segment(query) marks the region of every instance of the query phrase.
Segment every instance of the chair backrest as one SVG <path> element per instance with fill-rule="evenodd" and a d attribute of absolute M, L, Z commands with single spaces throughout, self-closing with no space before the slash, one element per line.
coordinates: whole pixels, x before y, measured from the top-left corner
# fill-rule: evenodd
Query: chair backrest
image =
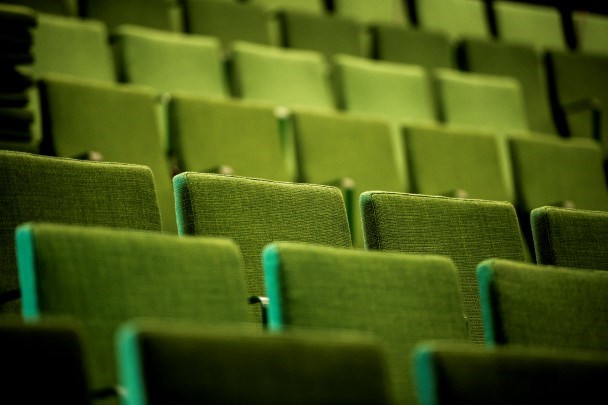
<path fill-rule="evenodd" d="M 20 313 L 20 306 L 9 299 L 19 287 L 14 246 L 14 233 L 17 226 L 26 221 L 42 221 L 160 231 L 161 225 L 157 199 L 152 174 L 148 168 L 140 166 L 112 163 L 91 162 L 42 156 L 16 152 L 0 151 L 0 169 L 3 174 L 0 184 L 0 266 L 2 273 L 0 280 L 2 299 L 1 313 Z"/>
<path fill-rule="evenodd" d="M 373 2 L 362 0 L 334 0 L 334 13 L 339 16 L 354 19 L 366 24 L 382 22 L 386 23 L 409 24 L 409 17 L 407 11 L 404 6 L 404 2 L 399 0 L 377 0 Z"/>
<path fill-rule="evenodd" d="M 186 171 L 219 172 L 224 167 L 229 167 L 233 174 L 244 176 L 263 178 L 275 180 L 293 180 L 287 169 L 286 159 L 283 155 L 279 120 L 273 106 L 243 101 L 219 100 L 197 97 L 190 94 L 175 93 L 172 97 L 169 110 L 173 148 L 181 170 Z"/>
<path fill-rule="evenodd" d="M 590 270 L 545 266 L 514 262 L 507 260 L 488 260 L 479 264 L 478 269 L 479 284 L 486 341 L 490 344 L 507 344 L 566 349 L 597 350 L 607 351 L 608 347 L 608 313 L 604 310 L 608 305 L 608 272 L 601 270 Z"/>
<path fill-rule="evenodd" d="M 176 31 L 181 31 L 183 28 L 183 22 L 182 11 L 179 0 L 139 0 L 119 1 L 97 0 L 80 0 L 80 12 L 82 16 L 103 21 L 112 30 L 116 27 L 123 24 L 133 24 L 146 27 L 153 28 Z"/>
<path fill-rule="evenodd" d="M 12 4 L 28 7 L 36 11 L 37 12 L 69 16 L 78 16 L 78 5 L 76 0 L 4 0 L 3 3 Z"/>
<path fill-rule="evenodd" d="M 67 77 L 48 76 L 41 83 L 41 99 L 44 127 L 43 152 L 64 157 L 73 157 L 92 151 L 99 152 L 104 160 L 145 165 L 151 168 L 156 184 L 164 230 L 176 232 L 176 224 L 169 165 L 161 145 L 161 134 L 157 114 L 156 93 L 149 89 L 78 80 Z"/>
<path fill-rule="evenodd" d="M 490 32 L 487 20 L 484 1 L 458 0 L 415 0 L 419 27 L 420 26 L 423 30 L 445 32 L 453 41 L 463 38 L 473 37 L 480 38 L 490 38 Z"/>
<path fill-rule="evenodd" d="M 510 200 L 500 159 L 498 142 L 494 134 L 480 131 L 469 131 L 444 128 L 434 128 L 414 127 L 410 126 L 403 129 L 403 138 L 407 157 L 408 171 L 413 191 L 420 194 L 452 196 L 463 195 L 471 198 L 504 201 Z"/>
<path fill-rule="evenodd" d="M 573 209 L 567 209 L 547 206 L 534 209 L 531 213 L 531 223 L 537 262 L 541 264 L 567 267 L 608 270 L 608 212 Z"/>
<path fill-rule="evenodd" d="M 517 200 L 518 204 L 522 210 L 529 212 L 533 209 L 547 205 L 567 205 L 582 209 L 603 210 L 608 211 L 608 192 L 603 167 L 603 158 L 601 148 L 598 143 L 588 139 L 561 139 L 550 136 L 520 137 L 513 136 L 509 141 Z"/>
<path fill-rule="evenodd" d="M 34 40 L 33 51 L 35 55 L 35 60 L 33 66 L 33 72 L 35 76 L 39 76 L 50 73 L 56 73 L 76 76 L 82 78 L 111 82 L 115 81 L 115 74 L 113 58 L 108 40 L 108 34 L 104 22 L 53 15 L 39 14 L 37 27 L 34 31 Z"/>
<path fill-rule="evenodd" d="M 360 192 L 371 190 L 408 191 L 408 179 L 402 155 L 393 138 L 390 124 L 383 120 L 326 113 L 318 113 L 294 112 L 294 127 L 298 160 L 300 181 L 319 184 L 343 184 L 346 178 L 353 181 L 351 196 L 345 194 L 345 202 L 352 210 L 349 220 L 353 236 L 353 244 L 358 247 L 363 247 L 363 242 L 360 212 L 358 205 Z"/>
<path fill-rule="evenodd" d="M 310 14 L 315 14 L 320 15 L 325 13 L 325 5 L 324 0 L 308 0 L 304 1 L 300 0 L 248 0 L 249 2 L 263 7 L 271 11 L 294 10 L 292 11 L 306 12 Z"/>
<path fill-rule="evenodd" d="M 483 342 L 483 328 L 475 267 L 483 260 L 494 257 L 523 261 L 525 257 L 524 243 L 514 207 L 506 202 L 440 197 L 400 193 L 378 192 L 367 192 L 362 194 L 361 201 L 365 244 L 368 249 L 397 251 L 410 253 L 439 254 L 452 258 L 458 270 L 465 312 L 468 320 L 469 336 L 473 342 Z"/>
<path fill-rule="evenodd" d="M 380 61 L 376 61 L 344 55 L 340 55 L 334 58 L 337 77 L 337 85 L 340 96 L 342 108 L 350 112 L 356 112 L 383 115 L 397 122 L 404 121 L 427 123 L 434 123 L 436 118 L 434 101 L 427 73 L 423 67 Z"/>
<path fill-rule="evenodd" d="M 324 57 L 319 53 L 311 51 L 284 49 L 242 42 L 235 42 L 232 47 L 233 55 L 233 81 L 236 87 L 236 94 L 243 98 L 270 102 L 288 107 L 305 107 L 331 110 L 336 107 L 331 88 L 328 69 Z"/>
<path fill-rule="evenodd" d="M 260 259 L 261 251 L 265 245 L 274 241 L 297 241 L 315 243 L 339 247 L 352 247 L 344 201 L 338 188 L 327 186 L 278 182 L 242 177 L 186 172 L 178 175 L 174 178 L 174 184 L 179 230 L 180 234 L 229 237 L 235 240 L 240 247 L 244 259 L 248 292 L 252 296 L 265 296 L 265 290 Z M 257 316 L 261 318 L 259 311 Z"/>
<path fill-rule="evenodd" d="M 553 119 L 547 84 L 546 70 L 540 53 L 531 46 L 523 44 L 511 44 L 502 42 L 472 39 L 464 41 L 458 49 L 460 64 L 465 70 L 488 75 L 509 76 L 519 80 L 523 94 L 529 127 L 532 131 L 548 133 L 558 133 Z"/>
<path fill-rule="evenodd" d="M 116 385 L 117 381 L 114 353 L 114 335 L 119 325 L 128 320 L 138 318 L 182 319 L 194 322 L 225 323 L 250 323 L 241 258 L 233 241 L 207 238 L 185 238 L 157 233 L 45 224 L 26 224 L 18 228 L 16 235 L 19 275 L 23 293 L 23 317 L 31 322 L 50 316 L 69 316 L 78 320 L 83 326 L 83 343 L 89 359 L 92 388 L 99 389 Z"/>
<path fill-rule="evenodd" d="M 129 83 L 151 86 L 160 92 L 185 91 L 200 95 L 205 95 L 219 97 L 228 97 L 229 93 L 222 58 L 221 46 L 217 38 L 199 36 L 192 34 L 184 34 L 146 28 L 130 25 L 121 25 L 114 31 L 115 39 L 120 55 L 122 80 Z"/>
<path fill-rule="evenodd" d="M 575 33 L 577 41 L 577 49 L 582 52 L 589 53 L 597 53 L 608 54 L 608 43 L 605 41 L 608 36 L 608 16 L 579 11 L 574 11 L 572 16 L 574 24 Z"/>
<path fill-rule="evenodd" d="M 382 340 L 386 349 L 394 401 L 399 404 L 414 403 L 413 380 L 410 365 L 413 345 L 421 341 L 431 339 L 450 339 L 467 341 L 467 334 L 458 285 L 458 277 L 452 262 L 445 257 L 357 251 L 291 243 L 277 243 L 266 248 L 263 256 L 265 276 L 270 300 L 269 315 L 269 326 L 272 330 L 297 327 L 321 329 L 364 331 L 375 335 Z"/>
<path fill-rule="evenodd" d="M 497 1 L 492 4 L 496 21 L 497 29 L 497 36 L 501 41 L 515 43 L 521 43 L 531 45 L 540 50 L 549 49 L 562 50 L 566 50 L 566 43 L 560 14 L 557 8 L 549 6 L 508 1 Z"/>
<path fill-rule="evenodd" d="M 464 403 L 469 404 L 486 404 L 492 402 L 508 404 L 517 402 L 532 403 L 541 403 L 545 402 L 560 403 L 594 402 L 603 392 L 603 377 L 608 371 L 608 357 L 605 353 L 595 352 L 572 351 L 558 352 L 536 348 L 507 347 L 493 348 L 446 342 L 435 342 L 416 346 L 414 358 L 419 405 Z"/>
<path fill-rule="evenodd" d="M 119 361 L 123 384 L 129 394 L 126 403 L 131 405 L 153 403 L 213 403 L 292 404 L 329 403 L 333 404 L 366 403 L 389 404 L 390 399 L 384 355 L 377 340 L 356 334 L 318 333 L 307 332 L 275 334 L 265 334 L 234 328 L 205 328 L 181 324 L 164 323 L 148 324 L 125 324 L 118 335 Z"/>

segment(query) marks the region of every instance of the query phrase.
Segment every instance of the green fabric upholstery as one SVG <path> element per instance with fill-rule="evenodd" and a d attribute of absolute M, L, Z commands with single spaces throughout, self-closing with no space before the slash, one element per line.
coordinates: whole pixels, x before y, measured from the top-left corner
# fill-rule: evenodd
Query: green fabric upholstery
<path fill-rule="evenodd" d="M 335 105 L 331 88 L 328 71 L 325 60 L 321 54 L 313 51 L 290 50 L 242 42 L 235 42 L 232 47 L 233 53 L 233 79 L 236 86 L 237 94 L 243 98 L 271 102 L 292 108 L 297 107 L 307 107 L 328 110 L 334 109 Z"/>
<path fill-rule="evenodd" d="M 129 393 L 126 405 L 171 403 L 188 404 L 212 403 L 285 404 L 367 404 L 371 403 L 390 404 L 384 354 L 377 339 L 352 333 L 317 333 L 309 332 L 268 334 L 227 327 L 221 328 L 197 327 L 181 324 L 175 325 L 168 323 L 123 325 L 118 338 L 119 358 L 124 384 Z"/>
<path fill-rule="evenodd" d="M 18 5 L 30 8 L 41 13 L 49 13 L 51 14 L 77 16 L 77 5 L 75 0 L 4 0 L 3 3 L 6 3 Z"/>
<path fill-rule="evenodd" d="M 119 1 L 97 0 L 80 0 L 81 15 L 85 17 L 103 21 L 112 30 L 118 26 L 124 24 L 132 24 L 147 27 L 166 30 L 181 31 L 183 23 L 180 2 L 176 0 L 139 0 Z"/>
<path fill-rule="evenodd" d="M 471 39 L 463 42 L 459 49 L 460 65 L 466 70 L 483 74 L 505 76 L 510 76 L 520 81 L 523 94 L 529 127 L 533 131 L 547 133 L 558 133 L 553 118 L 548 93 L 546 73 L 541 54 L 531 46 L 522 44 L 512 44 L 494 41 Z"/>
<path fill-rule="evenodd" d="M 273 38 L 271 32 L 271 18 L 269 12 L 263 7 L 253 4 L 241 4 L 232 1 L 218 0 L 184 0 L 187 33 L 197 34 L 217 37 L 221 41 L 223 48 L 229 48 L 233 41 L 244 41 L 268 45 L 273 44 Z"/>
<path fill-rule="evenodd" d="M 513 262 L 508 260 L 488 260 L 479 264 L 478 269 L 479 284 L 486 339 L 489 344 L 505 344 L 566 349 L 597 350 L 608 351 L 608 316 L 605 310 L 608 306 L 608 272 L 601 270 L 587 270 L 537 265 Z"/>
<path fill-rule="evenodd" d="M 322 53 L 325 57 L 329 58 L 336 54 L 340 53 L 358 56 L 367 56 L 367 51 L 364 44 L 364 30 L 363 25 L 353 20 L 337 17 L 332 17 L 301 12 L 286 11 L 280 14 L 279 18 L 281 30 L 282 46 L 297 49 L 310 50 Z"/>
<path fill-rule="evenodd" d="M 288 173 L 286 163 L 282 154 L 281 134 L 274 107 L 257 103 L 242 101 L 217 100 L 193 96 L 188 94 L 175 93 L 170 104 L 170 113 L 171 131 L 174 143 L 173 148 L 178 158 L 179 167 L 184 171 L 211 171 L 221 166 L 228 166 L 238 175 L 276 180 L 294 180 Z"/>
<path fill-rule="evenodd" d="M 484 336 L 475 267 L 483 260 L 493 257 L 524 261 L 525 257 L 524 245 L 515 210 L 510 203 L 502 202 L 383 192 L 366 192 L 361 195 L 361 205 L 365 243 L 367 249 L 398 251 L 410 253 L 437 254 L 445 255 L 453 259 L 459 273 L 464 309 L 468 319 L 469 336 L 473 342 L 482 342 Z"/>
<path fill-rule="evenodd" d="M 49 316 L 71 316 L 83 324 L 83 342 L 89 361 L 92 387 L 97 389 L 117 385 L 116 365 L 114 355 L 114 334 L 118 326 L 128 320 L 136 318 L 181 319 L 197 322 L 228 323 L 250 322 L 241 259 L 236 245 L 228 240 L 205 238 L 185 238 L 157 233 L 45 224 L 26 224 L 18 228 L 16 235 L 19 266 L 19 275 L 23 293 L 23 315 L 26 320 L 34 321 Z"/>
<path fill-rule="evenodd" d="M 334 0 L 334 13 L 338 16 L 350 18 L 368 24 L 382 22 L 386 23 L 388 22 L 402 25 L 410 22 L 403 2 L 399 0 L 376 0 L 372 2 L 365 0 Z"/>
<path fill-rule="evenodd" d="M 390 126 L 387 122 L 380 120 L 354 117 L 350 115 L 294 112 L 294 124 L 298 157 L 300 180 L 307 183 L 328 184 L 335 183 L 338 179 L 348 178 L 354 181 L 354 192 L 349 203 L 353 208 L 352 228 L 354 246 L 363 247 L 363 242 L 360 212 L 358 205 L 360 192 L 371 190 L 408 191 L 407 174 L 401 161 L 400 151 L 395 145 Z"/>
<path fill-rule="evenodd" d="M 307 12 L 307 13 L 320 15 L 325 13 L 325 5 L 323 0 L 308 0 L 304 1 L 298 0 L 248 0 L 248 2 L 261 6 L 271 11 L 290 10 L 301 12 Z"/>
<path fill-rule="evenodd" d="M 403 129 L 404 144 L 406 145 L 407 159 L 412 188 L 417 193 L 435 195 L 449 195 L 458 190 L 463 190 L 470 198 L 506 201 L 510 199 L 505 183 L 503 169 L 500 163 L 498 142 L 492 133 L 477 131 L 469 131 L 444 128 L 434 128 L 414 127 L 410 126 Z"/>
<path fill-rule="evenodd" d="M 1 398 L 3 402 L 36 403 L 89 404 L 91 402 L 88 396 L 88 383 L 79 330 L 75 324 L 64 320 L 31 325 L 14 322 L 4 322 L 0 324 L 0 345 L 2 356 L 3 377 Z"/>
<path fill-rule="evenodd" d="M 265 290 L 260 258 L 261 251 L 266 244 L 279 240 L 317 243 L 339 247 L 348 247 L 352 246 L 343 198 L 339 190 L 333 187 L 272 181 L 241 177 L 187 172 L 177 175 L 174 179 L 174 187 L 177 206 L 177 215 L 180 234 L 229 237 L 235 240 L 239 246 L 243 255 L 248 292 L 252 296 L 265 296 Z M 258 319 L 261 313 L 257 312 Z"/>
<path fill-rule="evenodd" d="M 577 12 L 573 12 L 572 16 L 577 36 L 577 49 L 582 52 L 589 53 L 608 54 L 608 43 L 606 39 L 608 36 L 608 18 L 604 15 L 579 11 Z"/>
<path fill-rule="evenodd" d="M 382 340 L 386 348 L 391 383 L 393 388 L 395 403 L 404 404 L 415 403 L 411 369 L 410 365 L 413 346 L 418 342 L 431 339 L 451 339 L 467 341 L 467 334 L 458 285 L 458 279 L 453 263 L 445 257 L 358 251 L 292 243 L 276 243 L 266 248 L 263 256 L 264 268 L 270 301 L 269 314 L 269 325 L 272 330 L 297 327 L 321 329 L 364 331 L 375 335 Z"/>
<path fill-rule="evenodd" d="M 529 44 L 539 50 L 550 49 L 566 49 L 565 37 L 562 27 L 562 22 L 560 14 L 557 8 L 548 6 L 528 4 L 506 1 L 495 1 L 493 5 L 499 39 L 505 42 Z"/>
<path fill-rule="evenodd" d="M 156 95 L 151 89 L 113 85 L 98 82 L 77 80 L 69 77 L 47 76 L 41 84 L 41 101 L 43 108 L 43 118 L 45 123 L 43 145 L 45 153 L 66 157 L 73 157 L 89 151 L 101 152 L 104 160 L 145 165 L 151 168 L 154 175 L 163 224 L 163 230 L 175 233 L 177 228 L 171 183 L 169 165 L 161 146 L 161 136 L 156 114 Z"/>
<path fill-rule="evenodd" d="M 415 352 L 415 365 L 420 405 L 456 404 L 502 404 L 525 403 L 529 404 L 548 403 L 593 403 L 604 395 L 605 376 L 608 372 L 608 355 L 597 352 L 568 351 L 558 352 L 534 348 L 503 347 L 497 348 L 480 347 L 448 342 L 438 342 L 419 345 Z"/>
<path fill-rule="evenodd" d="M 454 58 L 451 46 L 447 35 L 441 32 L 428 31 L 416 29 L 409 29 L 405 27 L 393 24 L 378 24 L 372 28 L 372 38 L 373 56 L 377 59 L 399 63 L 421 65 L 428 69 L 443 68 L 453 68 L 455 64 Z"/>
<path fill-rule="evenodd" d="M 0 151 L 0 171 L 3 175 L 0 181 L 0 268 L 0 293 L 6 293 L 19 288 L 14 247 L 14 231 L 19 224 L 29 221 L 42 221 L 160 231 L 161 225 L 158 204 L 152 174 L 148 168 L 141 166 L 112 163 L 91 162 L 42 156 L 16 152 Z M 0 313 L 20 313 L 20 307 L 17 301 L 0 306 Z"/>
<path fill-rule="evenodd" d="M 85 20 L 53 15 L 38 14 L 38 27 L 34 31 L 34 40 L 33 51 L 35 55 L 35 61 L 33 65 L 33 73 L 38 76 L 50 73 L 57 73 L 76 76 L 83 78 L 111 82 L 115 81 L 115 75 L 113 58 L 109 44 L 106 27 L 101 21 Z"/>
<path fill-rule="evenodd" d="M 605 181 L 601 148 L 596 142 L 586 139 L 563 139 L 551 137 L 510 137 L 510 146 L 518 203 L 522 210 L 529 212 L 533 209 L 546 205 L 556 205 L 570 200 L 577 209 L 608 210 L 608 192 Z"/>
<path fill-rule="evenodd" d="M 339 55 L 334 58 L 342 107 L 348 111 L 383 115 L 395 121 L 410 121 L 428 123 L 434 123 L 436 118 L 430 84 L 424 67 L 380 61 L 376 61 L 344 55 Z"/>
<path fill-rule="evenodd" d="M 579 268 L 608 270 L 608 212 L 603 212 L 572 209 L 565 209 L 547 206 L 534 209 L 531 213 L 531 222 L 537 261 L 540 264 Z"/>
<path fill-rule="evenodd" d="M 122 66 L 122 75 L 125 82 L 150 86 L 161 92 L 187 91 L 201 95 L 224 97 L 229 95 L 222 59 L 222 53 L 220 44 L 217 38 L 205 37 L 192 34 L 183 34 L 151 29 L 129 25 L 121 25 L 115 31 L 115 36 L 117 40 L 121 56 Z"/>
<path fill-rule="evenodd" d="M 461 38 L 473 37 L 490 39 L 490 33 L 486 16 L 485 5 L 483 1 L 459 0 L 415 0 L 419 27 L 428 31 L 437 31 L 446 33 L 453 42 Z"/>

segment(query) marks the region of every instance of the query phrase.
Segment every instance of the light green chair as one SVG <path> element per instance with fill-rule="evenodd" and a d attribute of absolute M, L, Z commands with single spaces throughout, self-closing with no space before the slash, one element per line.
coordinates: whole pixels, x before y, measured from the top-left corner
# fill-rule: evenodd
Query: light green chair
<path fill-rule="evenodd" d="M 608 54 L 608 44 L 606 40 L 608 36 L 608 18 L 604 15 L 591 13 L 580 11 L 575 11 L 572 16 L 577 40 L 577 49 L 582 52 L 589 53 Z"/>
<path fill-rule="evenodd" d="M 23 317 L 29 322 L 36 322 L 52 316 L 65 316 L 78 320 L 82 327 L 82 335 L 92 389 L 113 389 L 118 383 L 114 338 L 117 328 L 126 321 L 137 318 L 176 319 L 200 323 L 250 323 L 241 258 L 235 243 L 227 240 L 206 238 L 185 238 L 148 232 L 125 231 L 101 228 L 29 223 L 19 227 L 16 236 L 19 276 L 23 294 Z"/>
<path fill-rule="evenodd" d="M 301 107 L 332 110 L 336 107 L 332 92 L 328 69 L 324 57 L 319 53 L 312 51 L 293 50 L 283 49 L 243 42 L 235 42 L 232 47 L 233 57 L 233 73 L 232 78 L 235 85 L 237 95 L 245 99 L 264 101 L 273 103 L 291 108 Z"/>
<path fill-rule="evenodd" d="M 289 330 L 293 328 L 313 328 L 319 330 L 337 330 L 362 331 L 376 335 L 386 347 L 390 380 L 395 404 L 415 404 L 413 376 L 410 366 L 413 346 L 424 340 L 445 339 L 467 341 L 466 323 L 464 319 L 458 285 L 458 277 L 453 263 L 446 257 L 356 251 L 292 243 L 277 243 L 266 247 L 263 257 L 265 277 L 270 300 L 269 323 L 271 330 Z"/>
<path fill-rule="evenodd" d="M 517 263 L 507 260 L 487 260 L 478 266 L 479 285 L 486 340 L 488 344 L 544 347 L 565 350 L 569 349 L 606 351 L 608 347 L 608 317 L 605 309 L 608 305 L 608 272 L 601 270 L 587 270 Z"/>
<path fill-rule="evenodd" d="M 0 301 L 0 315 L 20 314 L 19 287 L 14 246 L 14 234 L 16 226 L 29 221 L 42 221 L 157 231 L 161 230 L 160 217 L 152 173 L 147 167 L 125 164 L 92 162 L 43 156 L 18 152 L 0 151 L 0 169 L 3 174 L 0 183 L 0 269 Z"/>
<path fill-rule="evenodd" d="M 364 0 L 334 0 L 334 13 L 338 16 L 354 19 L 366 24 L 382 22 L 403 25 L 409 25 L 409 16 L 405 7 L 405 3 L 399 0 L 377 0 L 372 2 Z"/>
<path fill-rule="evenodd" d="M 190 404 L 200 403 L 301 404 L 321 403 L 342 404 L 366 403 L 391 404 L 383 349 L 376 339 L 352 333 L 318 333 L 308 332 L 273 334 L 263 334 L 236 328 L 214 328 L 162 322 L 145 323 L 125 324 L 118 334 L 118 356 L 123 384 L 129 394 L 125 404 L 171 403 Z"/>
<path fill-rule="evenodd" d="M 483 342 L 484 334 L 475 268 L 480 261 L 493 257 L 525 261 L 525 249 L 515 209 L 510 203 L 504 202 L 442 197 L 377 191 L 362 193 L 361 204 L 365 244 L 369 250 L 396 251 L 421 254 L 441 254 L 452 258 L 458 270 L 464 310 L 468 321 L 468 330 L 471 341 L 478 343 Z"/>
<path fill-rule="evenodd" d="M 326 13 L 324 0 L 250 0 L 246 0 L 250 3 L 261 6 L 273 12 L 286 10 L 302 12 L 307 12 L 307 13 L 320 15 Z"/>
<path fill-rule="evenodd" d="M 294 124 L 300 181 L 310 183 L 338 185 L 342 187 L 355 247 L 363 247 L 363 242 L 360 213 L 358 203 L 360 192 L 371 190 L 408 191 L 408 178 L 400 149 L 398 149 L 392 135 L 390 123 L 382 120 L 326 113 L 296 112 L 294 114 Z"/>
<path fill-rule="evenodd" d="M 484 1 L 472 0 L 414 0 L 416 7 L 419 27 L 427 31 L 435 31 L 442 32 L 448 35 L 453 42 L 463 38 L 490 38 L 490 32 L 486 15 L 485 5 Z"/>
<path fill-rule="evenodd" d="M 179 0 L 139 0 L 119 1 L 97 0 L 80 0 L 80 13 L 83 17 L 96 19 L 105 22 L 111 31 L 118 26 L 124 24 L 132 24 L 152 28 L 174 31 L 183 31 L 183 18 L 181 4 Z"/>
<path fill-rule="evenodd" d="M 161 145 L 161 136 L 156 107 L 156 94 L 152 89 L 110 84 L 94 81 L 78 80 L 68 76 L 48 75 L 41 83 L 41 101 L 45 126 L 42 149 L 45 154 L 67 157 L 73 157 L 93 153 L 103 160 L 144 165 L 150 167 L 154 176 L 164 231 L 176 233 L 177 229 L 171 182 L 171 170 Z"/>
<path fill-rule="evenodd" d="M 531 222 L 534 245 L 538 264 L 552 265 L 566 267 L 608 270 L 608 212 L 574 209 L 569 209 L 547 206 L 534 209 L 531 213 Z"/>

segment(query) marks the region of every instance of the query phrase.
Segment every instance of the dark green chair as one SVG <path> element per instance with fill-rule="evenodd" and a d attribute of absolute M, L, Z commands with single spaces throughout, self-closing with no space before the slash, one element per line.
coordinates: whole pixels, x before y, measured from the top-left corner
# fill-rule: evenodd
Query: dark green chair
<path fill-rule="evenodd" d="M 112 30 L 118 26 L 124 24 L 133 24 L 146 27 L 174 31 L 183 31 L 183 20 L 181 3 L 177 0 L 138 0 L 120 1 L 98 0 L 80 0 L 80 15 L 87 18 L 101 20 Z"/>
<path fill-rule="evenodd" d="M 511 345 L 543 347 L 563 350 L 570 349 L 607 351 L 608 347 L 608 314 L 605 310 L 608 306 L 608 272 L 601 270 L 590 270 L 536 265 L 505 260 L 492 259 L 480 263 L 477 269 L 486 342 L 491 345 Z"/>
<path fill-rule="evenodd" d="M 579 268 L 608 270 L 608 212 L 573 209 L 566 209 L 555 207 L 547 206 L 534 209 L 531 213 L 531 222 L 533 239 L 536 253 L 537 263 L 540 264 Z"/>
<path fill-rule="evenodd" d="M 291 183 L 224 175 L 185 172 L 174 177 L 174 186 L 180 235 L 218 236 L 235 239 L 243 254 L 248 293 L 252 296 L 265 296 L 265 290 L 260 255 L 264 246 L 274 241 L 295 241 L 317 243 L 332 246 L 350 248 L 352 245 L 344 202 L 339 188 L 319 185 Z M 255 307 L 257 320 L 262 320 L 262 313 Z"/>
<path fill-rule="evenodd" d="M 3 174 L 0 183 L 0 270 L 0 292 L 1 300 L 0 313 L 4 315 L 20 313 L 20 302 L 15 300 L 20 296 L 14 245 L 14 229 L 23 222 L 42 221 L 159 231 L 161 227 L 160 217 L 152 172 L 146 167 L 126 164 L 91 162 L 42 156 L 16 152 L 0 151 L 0 170 Z"/>
<path fill-rule="evenodd" d="M 214 328 L 167 323 L 123 325 L 118 336 L 119 363 L 123 384 L 129 394 L 126 405 L 171 403 L 188 404 L 212 403 L 285 404 L 390 404 L 390 400 L 384 354 L 376 339 L 351 333 L 346 334 L 301 332 L 297 333 L 265 334 L 234 328 Z"/>
<path fill-rule="evenodd" d="M 420 28 L 428 31 L 433 31 L 442 32 L 448 35 L 452 41 L 469 37 L 490 39 L 490 29 L 486 13 L 484 1 L 458 0 L 414 0 L 417 14 L 418 24 Z"/>
<path fill-rule="evenodd" d="M 118 382 L 115 358 L 114 334 L 119 326 L 126 321 L 137 318 L 180 319 L 200 323 L 250 323 L 241 258 L 237 247 L 231 241 L 218 239 L 186 238 L 149 232 L 117 230 L 102 228 L 30 223 L 20 226 L 16 233 L 16 239 L 20 281 L 23 293 L 23 316 L 26 321 L 35 322 L 51 316 L 65 316 L 78 320 L 82 325 L 83 344 L 88 360 L 92 388 L 96 390 L 112 390 Z"/>
<path fill-rule="evenodd" d="M 269 325 L 272 330 L 289 330 L 293 328 L 308 328 L 332 330 L 362 331 L 376 335 L 386 347 L 389 373 L 395 404 L 415 404 L 413 374 L 410 367 L 413 345 L 425 340 L 446 339 L 467 341 L 467 334 L 458 284 L 458 277 L 453 263 L 445 257 L 357 251 L 293 243 L 276 243 L 267 247 L 263 255 L 264 269 L 270 302 L 269 313 Z"/>
<path fill-rule="evenodd" d="M 356 20 L 366 24 L 376 23 L 380 22 L 385 23 L 390 23 L 402 25 L 409 25 L 409 15 L 403 1 L 397 0 L 377 0 L 373 2 L 365 0 L 334 0 L 333 3 L 335 15 Z"/>
<path fill-rule="evenodd" d="M 424 343 L 416 347 L 414 361 L 417 380 L 417 391 L 420 405 L 459 404 L 495 404 L 582 403 L 592 403 L 604 395 L 603 384 L 608 371 L 608 355 L 594 352 L 573 351 L 559 352 L 537 348 L 503 347 L 496 348 L 480 347 L 448 342 Z"/>
<path fill-rule="evenodd" d="M 483 260 L 494 257 L 525 261 L 524 244 L 515 209 L 510 203 L 494 201 L 466 199 L 386 192 L 366 192 L 361 195 L 361 205 L 365 243 L 366 248 L 373 250 L 382 250 L 424 254 L 441 254 L 452 258 L 458 270 L 464 310 L 468 320 L 469 336 L 473 342 L 482 343 L 484 335 L 479 298 L 477 279 L 475 271 L 477 264 Z"/>

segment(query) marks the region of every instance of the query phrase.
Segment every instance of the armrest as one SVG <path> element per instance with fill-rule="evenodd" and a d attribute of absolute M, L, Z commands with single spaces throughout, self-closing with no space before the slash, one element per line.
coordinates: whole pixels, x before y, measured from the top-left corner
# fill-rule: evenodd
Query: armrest
<path fill-rule="evenodd" d="M 600 101 L 595 98 L 584 99 L 578 100 L 568 103 L 562 105 L 562 109 L 566 115 L 575 114 L 583 112 L 588 112 L 591 114 L 592 126 L 592 135 L 594 139 L 599 141 L 601 138 L 602 115 L 601 110 L 602 106 Z"/>
<path fill-rule="evenodd" d="M 458 198 L 469 198 L 469 196 L 468 192 L 462 189 L 456 189 L 441 193 L 439 195 L 447 197 Z"/>
<path fill-rule="evenodd" d="M 342 193 L 345 205 L 351 236 L 353 236 L 354 232 L 354 214 L 356 207 L 356 202 L 354 197 L 356 182 L 352 179 L 348 177 L 345 177 L 337 179 L 324 183 L 327 185 L 333 186 L 339 188 Z"/>
<path fill-rule="evenodd" d="M 83 160 L 96 161 L 103 161 L 104 159 L 102 153 L 97 151 L 87 151 L 74 156 L 72 157 L 75 159 Z"/>
<path fill-rule="evenodd" d="M 203 170 L 202 169 L 201 172 L 227 175 L 232 175 L 234 174 L 234 170 L 231 166 L 225 165 L 221 165 L 214 167 Z"/>
<path fill-rule="evenodd" d="M 249 297 L 249 304 L 258 304 L 258 302 L 261 306 L 262 314 L 262 323 L 265 327 L 266 326 L 268 321 L 268 312 L 269 300 L 267 297 L 259 296 L 253 296 Z"/>

